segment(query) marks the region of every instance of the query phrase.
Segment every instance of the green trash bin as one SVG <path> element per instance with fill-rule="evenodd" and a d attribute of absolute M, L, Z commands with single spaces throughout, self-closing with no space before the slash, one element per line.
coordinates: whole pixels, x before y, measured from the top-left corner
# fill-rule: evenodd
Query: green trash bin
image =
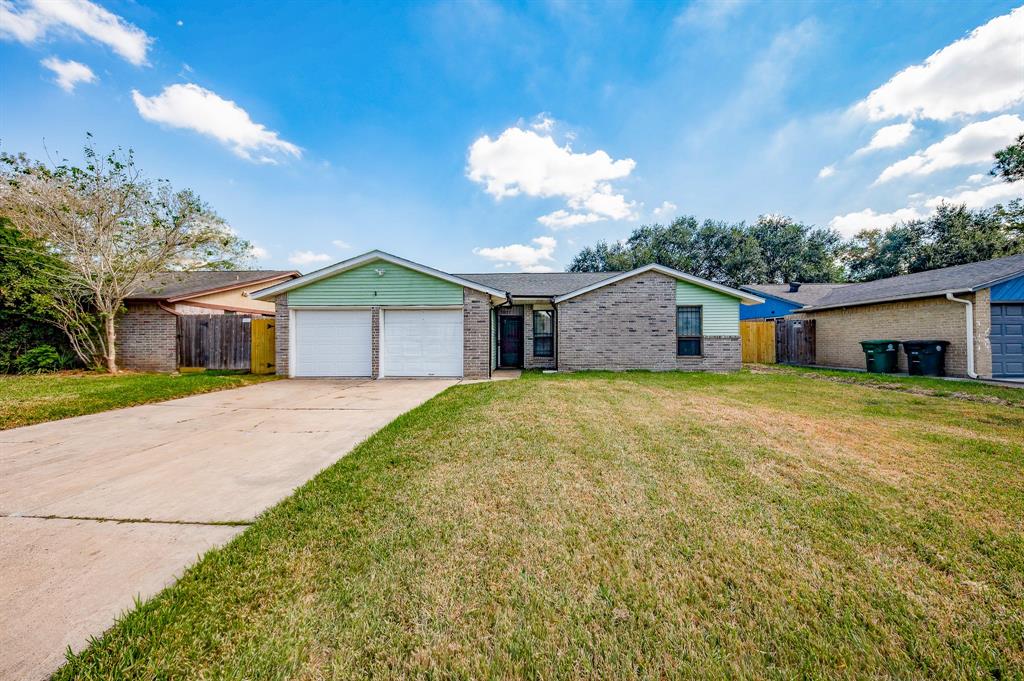
<path fill-rule="evenodd" d="M 865 355 L 867 371 L 873 373 L 893 373 L 897 371 L 899 342 L 892 340 L 869 340 L 860 342 Z"/>
<path fill-rule="evenodd" d="M 909 375 L 945 376 L 944 364 L 949 342 L 940 340 L 903 341 L 904 350 L 907 356 L 908 370 Z"/>

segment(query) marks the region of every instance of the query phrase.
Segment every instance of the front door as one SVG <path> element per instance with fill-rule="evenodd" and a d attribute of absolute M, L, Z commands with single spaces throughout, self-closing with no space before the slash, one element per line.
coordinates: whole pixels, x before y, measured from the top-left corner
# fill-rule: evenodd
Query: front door
<path fill-rule="evenodd" d="M 523 364 L 523 318 L 518 316 L 499 316 L 499 344 L 500 348 L 499 357 L 499 368 L 521 368 Z"/>

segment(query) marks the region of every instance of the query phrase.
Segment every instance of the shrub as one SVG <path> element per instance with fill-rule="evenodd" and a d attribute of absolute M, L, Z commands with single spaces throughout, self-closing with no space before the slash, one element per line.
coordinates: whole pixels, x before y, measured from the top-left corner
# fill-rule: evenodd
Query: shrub
<path fill-rule="evenodd" d="M 18 356 L 15 361 L 15 367 L 18 373 L 26 374 L 31 373 L 42 373 L 56 371 L 64 368 L 66 362 L 57 349 L 50 345 L 40 345 Z"/>

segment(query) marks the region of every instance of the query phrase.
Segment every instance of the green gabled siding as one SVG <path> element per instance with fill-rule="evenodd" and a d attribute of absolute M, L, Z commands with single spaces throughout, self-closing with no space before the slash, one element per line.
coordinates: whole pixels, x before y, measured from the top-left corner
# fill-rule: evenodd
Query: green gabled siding
<path fill-rule="evenodd" d="M 461 305 L 463 301 L 463 289 L 459 285 L 385 261 L 374 261 L 358 267 L 312 283 L 288 292 L 289 306 L 337 306 L 402 305 Z M 384 274 L 379 276 L 376 270 L 382 270 Z"/>
<path fill-rule="evenodd" d="M 739 299 L 684 281 L 676 281 L 676 305 L 699 305 L 703 307 L 703 334 L 707 336 L 728 336 L 739 335 Z"/>

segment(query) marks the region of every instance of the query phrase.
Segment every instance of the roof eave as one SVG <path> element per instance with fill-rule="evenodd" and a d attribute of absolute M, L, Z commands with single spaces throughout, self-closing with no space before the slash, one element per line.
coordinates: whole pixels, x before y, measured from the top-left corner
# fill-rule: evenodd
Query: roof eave
<path fill-rule="evenodd" d="M 968 287 L 958 287 L 960 288 L 946 289 L 921 293 L 910 294 L 902 296 L 890 296 L 882 298 L 861 301 L 840 303 L 828 305 L 815 305 L 803 307 L 799 312 L 813 312 L 817 311 L 856 307 L 908 300 L 944 296 L 948 293 L 954 294 L 972 292 L 976 290 Z"/>
<path fill-rule="evenodd" d="M 159 299 L 173 303 L 193 298 L 197 296 L 203 296 L 228 291 L 246 286 L 264 283 L 287 277 L 299 277 L 302 275 L 297 271 L 291 271 L 285 273 L 244 282 L 234 282 L 233 284 L 195 291 L 187 293 Z"/>

